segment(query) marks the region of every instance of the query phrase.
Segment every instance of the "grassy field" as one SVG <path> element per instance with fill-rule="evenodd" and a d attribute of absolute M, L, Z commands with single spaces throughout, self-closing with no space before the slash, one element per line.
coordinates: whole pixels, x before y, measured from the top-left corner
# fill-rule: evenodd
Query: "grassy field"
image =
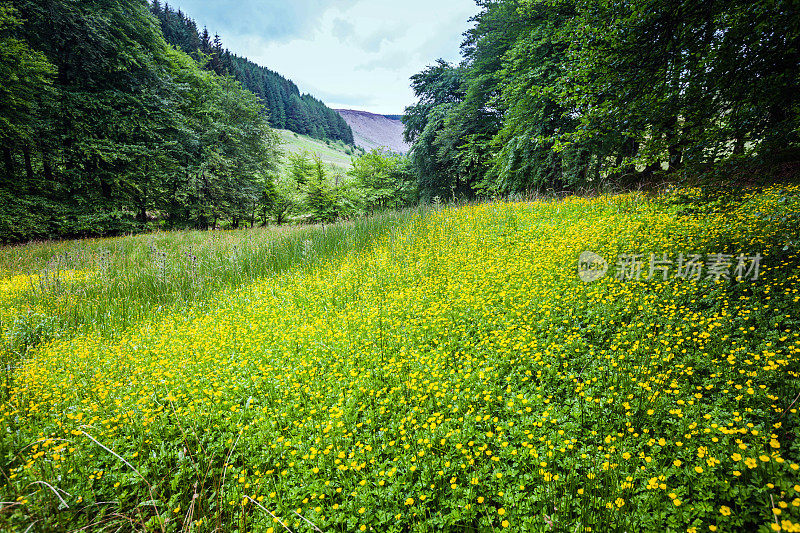
<path fill-rule="evenodd" d="M 304 152 L 311 154 L 316 154 L 326 164 L 345 171 L 351 169 L 351 159 L 352 155 L 347 153 L 343 147 L 334 143 L 326 144 L 326 142 L 286 130 L 275 130 L 279 137 L 282 143 L 282 149 L 287 153 L 294 154 Z M 282 165 L 286 165 L 286 159 L 284 156 Z M 355 155 L 358 149 L 353 148 Z"/>
<path fill-rule="evenodd" d="M 111 333 L 170 310 L 173 306 L 200 305 L 216 298 L 220 289 L 237 286 L 347 250 L 354 251 L 370 245 L 376 235 L 410 218 L 415 211 L 407 210 L 328 226 L 270 227 L 216 232 L 192 231 L 161 232 L 116 238 L 48 242 L 0 248 L 0 328 L 6 348 L 4 358 L 10 360 L 25 354 L 29 345 L 53 338 L 87 331 Z"/>
<path fill-rule="evenodd" d="M 186 531 L 453 531 L 800 531 L 800 399 L 800 187 L 707 194 L 693 189 L 655 197 L 631 194 L 411 211 L 324 228 L 169 234 L 4 249 L 0 255 L 5 375 L 0 430 L 0 528 L 5 530 Z M 579 279 L 578 258 L 588 250 L 608 260 L 608 275 L 589 284 Z M 691 277 L 690 254 L 701 255 L 700 280 Z M 761 255 L 758 277 L 751 268 Z"/>

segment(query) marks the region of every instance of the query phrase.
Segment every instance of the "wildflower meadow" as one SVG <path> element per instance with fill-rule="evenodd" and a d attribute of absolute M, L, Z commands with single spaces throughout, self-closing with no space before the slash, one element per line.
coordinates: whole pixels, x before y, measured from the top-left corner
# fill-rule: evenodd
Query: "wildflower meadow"
<path fill-rule="evenodd" d="M 0 421 L 0 529 L 11 531 L 312 532 L 674 531 L 800 531 L 800 186 L 713 192 L 698 189 L 422 208 L 324 227 L 164 234 L 7 248 L 0 255 L 0 324 L 4 342 Z M 579 276 L 579 256 L 588 251 L 607 262 L 605 275 L 587 282 Z"/>

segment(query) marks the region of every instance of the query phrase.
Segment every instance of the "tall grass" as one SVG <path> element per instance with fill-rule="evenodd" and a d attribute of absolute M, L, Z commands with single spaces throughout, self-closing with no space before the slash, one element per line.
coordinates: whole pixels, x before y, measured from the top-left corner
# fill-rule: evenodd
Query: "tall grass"
<path fill-rule="evenodd" d="M 221 289 L 243 285 L 251 281 L 297 268 L 306 268 L 328 258 L 368 247 L 381 235 L 414 217 L 421 208 L 379 214 L 375 216 L 321 226 L 255 228 L 230 231 L 177 231 L 116 238 L 42 242 L 0 249 L 0 278 L 13 276 L 22 287 L 2 304 L 17 311 L 12 318 L 0 319 L 0 329 L 4 342 L 2 363 L 6 370 L 32 347 L 51 338 L 88 330 L 104 334 L 118 331 L 177 306 L 204 305 Z"/>

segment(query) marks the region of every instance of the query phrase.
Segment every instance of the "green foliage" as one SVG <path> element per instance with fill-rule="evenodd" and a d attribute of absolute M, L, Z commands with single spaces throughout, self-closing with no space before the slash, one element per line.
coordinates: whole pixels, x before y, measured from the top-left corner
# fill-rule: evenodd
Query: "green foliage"
<path fill-rule="evenodd" d="M 259 196 L 277 161 L 277 143 L 257 97 L 233 80 L 202 69 L 193 58 L 167 45 L 156 20 L 142 1 L 21 0 L 15 4 L 20 15 L 3 6 L 1 33 L 13 57 L 0 55 L 0 68 L 12 83 L 4 84 L 0 123 L 9 125 L 3 134 L 4 178 L 0 184 L 0 200 L 10 206 L 0 217 L 0 241 L 7 242 L 37 238 L 124 233 L 143 229 L 160 219 L 172 226 L 210 227 L 226 221 L 232 226 L 254 221 Z"/>
<path fill-rule="evenodd" d="M 666 169 L 668 174 L 731 161 L 758 160 L 800 152 L 800 81 L 796 74 L 800 58 L 800 29 L 792 2 L 717 2 L 707 5 L 694 2 L 597 2 L 578 0 L 478 0 L 481 10 L 462 45 L 463 61 L 455 67 L 441 61 L 411 78 L 419 102 L 405 111 L 406 139 L 413 142 L 411 156 L 423 196 L 448 196 L 459 189 L 487 195 L 516 193 L 533 189 L 575 189 L 642 178 Z"/>
<path fill-rule="evenodd" d="M 796 75 L 800 57 L 800 35 L 794 2 L 731 2 L 706 4 L 637 1 L 620 4 L 601 4 L 576 0 L 574 14 L 561 30 L 563 40 L 570 43 L 562 75 L 555 85 L 559 101 L 577 115 L 579 126 L 559 134 L 559 142 L 600 144 L 607 159 L 602 166 L 615 170 L 631 164 L 646 166 L 668 163 L 674 170 L 685 163 L 694 164 L 724 160 L 741 153 L 762 154 L 800 147 L 800 116 L 798 104 L 800 81 Z"/>
<path fill-rule="evenodd" d="M 329 182 L 323 163 L 318 157 L 314 156 L 310 165 L 310 174 L 305 178 L 303 203 L 309 215 L 309 220 L 313 222 L 328 223 L 336 221 L 340 217 L 339 197 L 337 188 Z"/>
<path fill-rule="evenodd" d="M 263 211 L 262 220 L 262 224 L 266 225 L 269 216 L 273 219 L 276 224 L 280 225 L 301 206 L 301 200 L 298 193 L 296 182 L 286 177 L 281 176 L 274 180 L 272 189 L 269 191 L 268 196 L 264 197 L 261 203 Z"/>
<path fill-rule="evenodd" d="M 557 102 L 552 87 L 560 79 L 568 41 L 563 41 L 558 31 L 567 21 L 572 9 L 569 3 L 544 4 L 532 3 L 519 9 L 520 20 L 526 31 L 517 33 L 505 54 L 504 67 L 495 78 L 498 84 L 497 107 L 503 111 L 502 125 L 491 142 L 494 153 L 491 170 L 483 183 L 486 190 L 504 193 L 523 191 L 528 189 L 577 187 L 593 179 L 581 146 L 567 153 L 556 151 L 553 137 L 557 132 L 573 130 L 575 121 L 569 114 L 568 109 Z"/>
<path fill-rule="evenodd" d="M 459 171 L 446 126 L 446 120 L 449 114 L 455 112 L 464 95 L 462 88 L 465 69 L 452 66 L 440 59 L 437 64 L 412 77 L 412 86 L 419 101 L 416 105 L 407 108 L 403 120 L 405 126 L 404 137 L 406 141 L 413 144 L 409 156 L 418 174 L 420 193 L 423 198 L 429 199 L 435 196 L 449 198 L 457 193 L 469 193 L 471 185 Z"/>
<path fill-rule="evenodd" d="M 288 155 L 288 175 L 296 182 L 300 185 L 305 185 L 307 178 L 313 173 L 313 162 L 309 153 L 305 151 Z"/>
<path fill-rule="evenodd" d="M 282 179 L 280 189 L 276 189 L 276 195 L 278 214 L 284 216 L 292 209 L 300 209 L 308 221 L 315 222 L 329 223 L 334 221 L 339 217 L 338 196 L 335 185 L 331 184 L 323 162 L 317 154 L 310 154 L 305 151 L 288 155 L 289 162 L 286 171 L 286 177 Z M 282 222 L 283 216 L 278 222 Z"/>
<path fill-rule="evenodd" d="M 416 180 L 407 158 L 401 155 L 385 152 L 379 149 L 375 149 L 352 160 L 352 168 L 349 175 L 355 178 L 355 182 L 362 195 L 362 202 L 364 209 L 371 211 L 377 209 L 384 209 L 390 207 L 403 207 L 411 205 L 417 201 L 417 191 Z"/>
<path fill-rule="evenodd" d="M 8 2 L 1 2 L 0 7 L 0 77 L 3 81 L 0 87 L 0 141 L 6 151 L 14 143 L 29 142 L 34 134 L 37 109 L 42 98 L 47 91 L 55 73 L 55 69 L 42 53 L 34 50 L 24 41 L 15 36 L 22 22 L 17 16 L 17 10 Z"/>

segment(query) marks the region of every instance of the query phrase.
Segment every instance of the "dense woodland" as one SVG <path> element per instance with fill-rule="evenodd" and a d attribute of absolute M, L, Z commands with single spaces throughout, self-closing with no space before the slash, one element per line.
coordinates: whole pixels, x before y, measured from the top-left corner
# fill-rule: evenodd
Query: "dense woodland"
<path fill-rule="evenodd" d="M 651 178 L 674 180 L 685 174 L 706 174 L 749 165 L 797 159 L 800 142 L 800 11 L 792 0 L 762 1 L 635 0 L 627 2 L 598 2 L 591 0 L 476 0 L 481 9 L 462 45 L 463 60 L 454 66 L 441 60 L 411 78 L 419 102 L 405 111 L 406 140 L 414 143 L 411 154 L 423 197 L 509 194 L 538 189 L 569 189 L 626 184 Z"/>
<path fill-rule="evenodd" d="M 18 0 L 0 2 L 0 144 L 2 151 L 0 191 L 0 241 L 15 242 L 39 238 L 115 234 L 153 227 L 213 227 L 223 220 L 230 228 L 255 219 L 256 212 L 274 200 L 274 178 L 278 155 L 277 141 L 268 120 L 319 136 L 352 141 L 352 133 L 340 117 L 278 75 L 222 50 L 221 42 L 198 32 L 191 21 L 165 7 L 139 0 Z M 287 104 L 268 107 L 274 96 Z"/>

